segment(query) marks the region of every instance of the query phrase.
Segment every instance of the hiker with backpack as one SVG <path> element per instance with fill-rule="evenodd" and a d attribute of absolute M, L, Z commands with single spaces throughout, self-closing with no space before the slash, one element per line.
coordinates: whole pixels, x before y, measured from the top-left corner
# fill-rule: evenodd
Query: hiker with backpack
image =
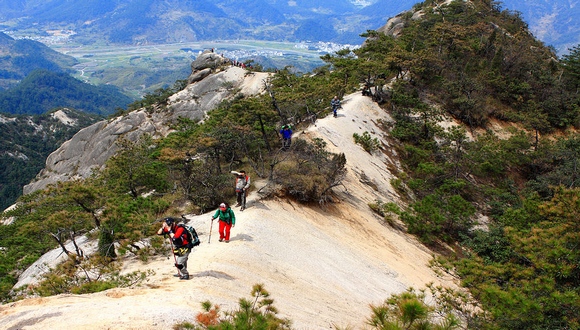
<path fill-rule="evenodd" d="M 189 280 L 189 274 L 187 270 L 187 262 L 193 244 L 192 240 L 189 236 L 187 230 L 183 224 L 178 225 L 176 219 L 168 217 L 163 220 L 162 227 L 158 230 L 157 235 L 169 236 L 174 256 L 175 265 L 178 271 L 174 276 L 179 278 L 181 280 Z"/>
<path fill-rule="evenodd" d="M 236 207 L 241 206 L 240 211 L 244 211 L 246 208 L 246 204 L 247 192 L 251 184 L 250 177 L 246 174 L 245 170 L 240 170 L 239 172 L 235 171 L 230 172 L 236 176 L 235 190 L 237 202 Z"/>
<path fill-rule="evenodd" d="M 227 203 L 221 203 L 219 207 L 216 211 L 212 218 L 212 223 L 217 217 L 219 220 L 219 231 L 220 237 L 219 241 L 229 243 L 230 238 L 230 234 L 231 228 L 235 226 L 235 215 L 233 211 Z"/>

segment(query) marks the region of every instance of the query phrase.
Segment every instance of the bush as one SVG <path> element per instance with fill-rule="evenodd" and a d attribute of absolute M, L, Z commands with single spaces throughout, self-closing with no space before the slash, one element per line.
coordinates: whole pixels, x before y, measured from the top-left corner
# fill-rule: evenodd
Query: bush
<path fill-rule="evenodd" d="M 239 299 L 239 307 L 236 311 L 224 312 L 222 313 L 218 305 L 214 305 L 208 301 L 202 302 L 203 311 L 196 315 L 196 326 L 189 322 L 184 322 L 176 325 L 172 328 L 176 330 L 189 329 L 231 329 L 244 330 L 261 329 L 278 330 L 291 329 L 291 321 L 287 319 L 283 319 L 277 316 L 278 311 L 273 305 L 274 301 L 266 290 L 262 284 L 255 284 L 251 291 L 252 300 L 248 300 L 243 298 Z"/>
<path fill-rule="evenodd" d="M 292 152 L 285 152 L 280 160 L 276 163 L 273 178 L 274 183 L 280 186 L 281 191 L 301 202 L 323 202 L 327 200 L 329 192 L 334 187 L 340 184 L 346 173 L 345 165 L 346 161 L 344 154 L 333 154 L 325 150 L 325 143 L 316 139 L 312 145 L 303 140 L 297 140 L 295 144 Z"/>
<path fill-rule="evenodd" d="M 380 148 L 381 143 L 380 142 L 376 137 L 372 138 L 369 132 L 365 131 L 362 135 L 362 136 L 356 133 L 353 134 L 354 139 L 356 143 L 362 146 L 365 151 L 372 154 L 372 152 Z"/>

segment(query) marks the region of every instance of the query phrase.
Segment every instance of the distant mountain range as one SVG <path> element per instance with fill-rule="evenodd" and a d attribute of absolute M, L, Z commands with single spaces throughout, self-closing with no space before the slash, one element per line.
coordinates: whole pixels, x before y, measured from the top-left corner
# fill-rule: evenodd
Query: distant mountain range
<path fill-rule="evenodd" d="M 205 1 L 195 0 L 168 0 L 164 1 L 144 0 L 88 0 L 80 1 L 58 0 L 3 0 L 0 4 L 0 30 L 52 35 L 62 30 L 70 30 L 75 41 L 87 44 L 93 44 L 99 42 L 125 44 L 165 43 L 216 40 L 250 39 L 286 41 L 330 41 L 349 44 L 359 44 L 363 41 L 359 35 L 369 29 L 377 29 L 386 23 L 387 19 L 409 9 L 419 1 L 413 0 L 364 0 L 250 0 L 244 1 L 222 0 Z M 519 11 L 530 26 L 531 31 L 548 45 L 552 45 L 560 52 L 580 42 L 580 11 L 579 0 L 530 0 L 524 1 L 506 0 L 495 2 L 504 9 Z"/>
<path fill-rule="evenodd" d="M 45 69 L 54 72 L 62 72 L 73 73 L 72 66 L 79 62 L 73 57 L 68 56 L 55 51 L 41 43 L 25 39 L 19 40 L 15 40 L 7 35 L 0 32 L 0 90 L 13 87 L 34 70 L 41 69 Z"/>
<path fill-rule="evenodd" d="M 59 107 L 67 107 L 101 115 L 111 114 L 118 108 L 124 108 L 134 100 L 123 94 L 119 88 L 111 85 L 93 86 L 69 76 L 74 71 L 71 67 L 79 62 L 74 58 L 57 52 L 39 42 L 24 39 L 16 40 L 0 32 L 0 113 L 21 114 L 41 114 Z"/>

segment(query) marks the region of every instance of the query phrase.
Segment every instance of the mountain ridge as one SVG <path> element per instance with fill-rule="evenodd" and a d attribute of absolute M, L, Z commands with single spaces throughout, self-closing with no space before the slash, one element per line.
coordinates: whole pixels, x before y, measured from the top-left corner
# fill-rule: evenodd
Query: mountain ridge
<path fill-rule="evenodd" d="M 7 21 L 3 26 L 6 31 L 33 31 L 45 35 L 51 30 L 59 29 L 74 30 L 73 38 L 82 43 L 108 42 L 123 44 L 164 43 L 221 39 L 226 40 L 244 39 L 302 41 L 317 37 L 316 41 L 329 41 L 348 44 L 359 44 L 361 31 L 378 29 L 390 18 L 420 2 L 415 0 L 406 0 L 396 3 L 384 1 L 300 1 L 258 0 L 245 2 L 244 6 L 238 6 L 236 2 L 223 0 L 211 3 L 175 0 L 154 4 L 144 0 L 102 2 L 96 1 L 72 2 L 61 0 L 40 1 L 34 0 L 8 0 L 0 5 L 0 17 Z M 566 53 L 568 48 L 580 42 L 578 35 L 580 25 L 574 18 L 578 16 L 580 8 L 577 0 L 558 0 L 547 3 L 541 0 L 525 1 L 506 0 L 495 4 L 509 11 L 519 11 L 530 24 L 530 29 L 548 45 L 553 45 L 560 54 Z M 312 22 L 318 22 L 319 26 L 312 26 Z M 312 31 L 308 26 L 318 28 Z"/>
<path fill-rule="evenodd" d="M 239 298 L 248 296 L 253 284 L 262 283 L 269 292 L 280 315 L 292 320 L 294 329 L 327 329 L 336 326 L 362 326 L 370 312 L 369 303 L 379 304 L 391 294 L 403 292 L 409 287 L 419 288 L 428 283 L 456 287 L 453 278 L 436 274 L 428 265 L 432 254 L 412 237 L 385 224 L 367 205 L 378 200 L 395 201 L 399 198 L 390 185 L 388 178 L 392 176 L 388 169 L 394 160 L 381 153 L 371 155 L 353 141 L 352 132 L 380 131 L 378 118 L 389 121 L 389 115 L 369 98 L 357 93 L 346 95 L 338 118 L 327 116 L 297 135 L 307 139 L 319 137 L 328 142 L 331 150 L 344 152 L 349 160 L 347 176 L 334 204 L 306 207 L 291 201 L 262 198 L 259 192 L 266 182 L 253 177 L 254 186 L 248 198 L 248 208 L 243 212 L 235 209 L 237 221 L 229 244 L 217 242 L 217 225 L 213 223 L 213 234 L 209 243 L 211 212 L 186 216 L 199 233 L 202 243 L 190 256 L 189 268 L 192 278 L 185 282 L 174 279 L 173 259 L 160 256 L 144 263 L 131 256 L 127 259 L 122 272 L 154 270 L 154 274 L 141 286 L 86 295 L 62 295 L 51 297 L 27 299 L 0 307 L 3 317 L 0 323 L 3 327 L 27 326 L 30 330 L 52 328 L 64 323 L 81 328 L 104 329 L 113 326 L 117 329 L 150 329 L 169 328 L 180 322 L 192 322 L 205 299 L 220 305 L 223 311 L 234 309 Z M 38 264 L 49 261 L 43 258 Z"/>

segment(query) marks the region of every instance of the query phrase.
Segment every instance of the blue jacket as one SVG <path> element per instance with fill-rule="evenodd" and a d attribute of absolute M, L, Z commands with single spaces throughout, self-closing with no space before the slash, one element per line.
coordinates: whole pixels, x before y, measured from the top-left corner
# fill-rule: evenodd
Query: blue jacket
<path fill-rule="evenodd" d="M 292 130 L 288 129 L 282 129 L 281 131 L 280 129 L 280 134 L 281 134 L 283 139 L 290 139 L 292 136 Z"/>

